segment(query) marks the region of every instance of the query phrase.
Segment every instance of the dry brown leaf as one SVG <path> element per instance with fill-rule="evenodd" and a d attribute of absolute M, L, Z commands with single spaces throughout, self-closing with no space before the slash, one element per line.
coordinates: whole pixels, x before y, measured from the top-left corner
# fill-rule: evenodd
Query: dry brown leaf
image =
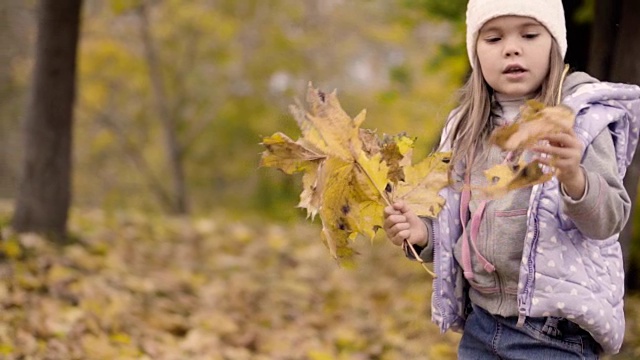
<path fill-rule="evenodd" d="M 495 131 L 490 138 L 490 143 L 494 144 L 507 151 L 512 151 L 525 149 L 538 142 L 540 139 L 549 134 L 566 131 L 572 128 L 575 120 L 575 115 L 569 107 L 562 105 L 551 107 L 545 107 L 540 103 L 531 99 L 525 105 L 521 111 L 520 119 L 511 125 L 499 128 Z"/>
<path fill-rule="evenodd" d="M 520 157 L 526 149 L 542 140 L 547 135 L 570 130 L 574 126 L 575 115 L 569 107 L 562 105 L 546 107 L 538 101 L 530 100 L 522 107 L 520 119 L 513 124 L 496 129 L 490 138 L 490 143 L 497 145 L 503 150 L 518 153 Z M 546 182 L 552 178 L 552 174 L 543 172 L 538 160 L 527 164 L 521 159 L 515 164 L 500 164 L 484 172 L 489 181 L 490 185 L 483 189 L 486 195 L 493 198 L 502 196 L 510 191 Z"/>
<path fill-rule="evenodd" d="M 491 185 L 483 188 L 484 193 L 491 198 L 496 198 L 502 196 L 511 191 L 530 186 L 546 182 L 552 178 L 552 174 L 544 173 L 538 161 L 534 161 L 527 164 L 524 160 L 520 160 L 518 164 L 503 164 L 495 166 L 485 171 L 485 176 Z"/>

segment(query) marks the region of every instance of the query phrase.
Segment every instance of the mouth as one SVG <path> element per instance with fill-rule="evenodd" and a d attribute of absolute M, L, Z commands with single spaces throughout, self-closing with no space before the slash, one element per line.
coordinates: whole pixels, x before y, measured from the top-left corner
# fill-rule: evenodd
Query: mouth
<path fill-rule="evenodd" d="M 504 74 L 519 74 L 529 71 L 522 66 L 515 64 L 507 66 L 504 70 L 503 73 Z"/>

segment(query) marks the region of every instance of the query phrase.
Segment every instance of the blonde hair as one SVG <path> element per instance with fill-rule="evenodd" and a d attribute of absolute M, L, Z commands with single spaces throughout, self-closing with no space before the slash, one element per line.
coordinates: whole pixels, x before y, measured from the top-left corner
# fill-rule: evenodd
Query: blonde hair
<path fill-rule="evenodd" d="M 459 105 L 454 114 L 450 117 L 448 126 L 454 125 L 446 140 L 441 143 L 440 151 L 447 143 L 453 151 L 451 162 L 454 165 L 459 165 L 474 151 L 481 149 L 486 142 L 492 129 L 491 120 L 493 91 L 483 78 L 477 54 L 474 59 L 474 68 L 465 84 L 460 90 L 458 96 Z M 558 43 L 553 38 L 550 52 L 549 71 L 541 86 L 535 99 L 547 106 L 557 105 L 564 69 L 564 63 Z"/>

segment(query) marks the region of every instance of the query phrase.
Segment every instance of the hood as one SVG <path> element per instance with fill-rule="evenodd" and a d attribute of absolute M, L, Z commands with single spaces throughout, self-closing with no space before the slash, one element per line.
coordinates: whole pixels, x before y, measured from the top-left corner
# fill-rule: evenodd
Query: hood
<path fill-rule="evenodd" d="M 640 122 L 640 86 L 618 83 L 600 82 L 584 73 L 575 73 L 568 76 L 563 87 L 564 95 L 562 103 L 572 109 L 576 115 L 576 123 L 574 130 L 586 147 L 599 132 L 607 128 L 613 137 L 619 172 L 623 177 L 634 155 L 638 141 Z"/>
<path fill-rule="evenodd" d="M 565 80 L 562 88 L 562 92 L 563 98 L 576 92 L 579 87 L 586 84 L 591 84 L 600 83 L 600 81 L 584 72 L 575 72 L 568 75 Z"/>

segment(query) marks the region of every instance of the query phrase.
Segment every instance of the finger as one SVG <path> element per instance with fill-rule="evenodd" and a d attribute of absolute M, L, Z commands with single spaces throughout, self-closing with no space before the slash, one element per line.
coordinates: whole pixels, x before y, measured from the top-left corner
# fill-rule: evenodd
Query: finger
<path fill-rule="evenodd" d="M 406 212 L 402 210 L 406 209 L 406 205 L 404 201 L 400 200 L 398 201 L 397 201 L 393 204 L 393 208 L 398 211 L 403 213 Z"/>
<path fill-rule="evenodd" d="M 400 245 L 404 240 L 410 236 L 410 231 L 408 226 L 398 226 L 396 225 L 389 230 L 387 234 L 390 240 L 396 245 Z"/>
<path fill-rule="evenodd" d="M 548 166 L 555 169 L 560 170 L 569 170 L 579 166 L 580 162 L 577 158 L 569 157 L 570 158 L 550 157 L 539 157 L 534 160 L 537 160 L 539 164 Z"/>
<path fill-rule="evenodd" d="M 411 212 L 411 208 L 404 202 L 398 202 L 398 207 L 393 207 L 395 208 L 403 214 L 407 214 L 407 213 Z"/>
<path fill-rule="evenodd" d="M 545 155 L 560 158 L 571 158 L 575 157 L 575 149 L 566 148 L 551 146 L 544 146 L 542 147 L 538 147 L 534 148 L 534 151 Z"/>
<path fill-rule="evenodd" d="M 561 147 L 580 148 L 582 145 L 578 138 L 575 135 L 571 129 L 571 133 L 565 133 L 567 132 L 549 134 L 542 139 L 549 141 L 553 146 Z"/>
<path fill-rule="evenodd" d="M 403 230 L 399 232 L 398 232 L 395 238 L 396 238 L 399 243 L 401 244 L 405 239 L 409 239 L 409 238 L 411 235 L 411 231 L 409 230 Z"/>
<path fill-rule="evenodd" d="M 398 210 L 397 210 L 392 206 L 388 206 L 384 208 L 384 213 L 385 217 L 388 217 L 392 215 L 398 215 L 402 213 Z"/>
<path fill-rule="evenodd" d="M 394 231 L 396 235 L 397 234 L 402 231 L 409 230 L 410 228 L 410 224 L 405 222 L 401 222 L 403 223 L 399 223 L 395 224 L 392 228 L 392 231 Z"/>
<path fill-rule="evenodd" d="M 546 134 L 543 138 L 543 140 L 554 141 L 562 141 L 571 138 L 575 137 L 572 133 L 564 132 L 554 132 L 556 133 L 552 133 Z"/>
<path fill-rule="evenodd" d="M 398 244 L 408 237 L 411 233 L 411 229 L 410 224 L 406 223 L 398 223 L 390 227 L 387 231 L 387 236 L 396 244 Z"/>
<path fill-rule="evenodd" d="M 401 223 L 406 223 L 406 217 L 402 215 L 390 215 L 390 216 L 386 218 L 383 224 L 384 227 L 387 231 L 392 229 L 396 224 Z"/>

